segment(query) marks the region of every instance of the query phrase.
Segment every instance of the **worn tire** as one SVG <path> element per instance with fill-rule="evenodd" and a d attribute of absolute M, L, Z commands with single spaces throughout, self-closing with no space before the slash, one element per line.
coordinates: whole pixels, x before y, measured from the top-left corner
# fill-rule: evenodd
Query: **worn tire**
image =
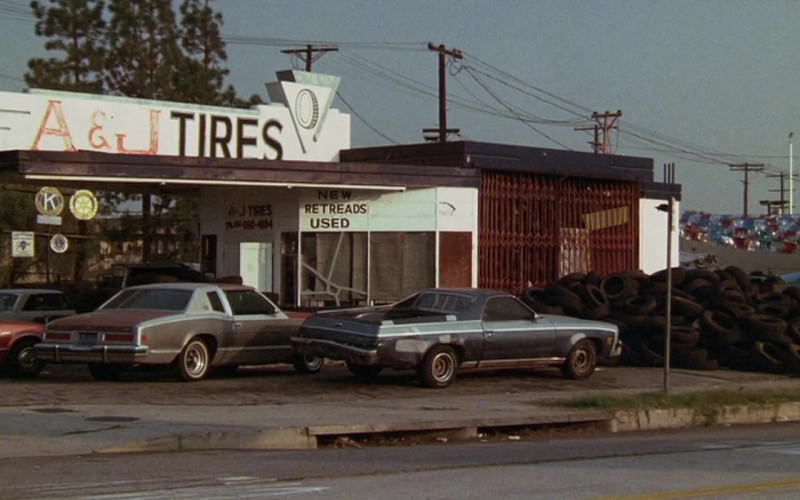
<path fill-rule="evenodd" d="M 650 275 L 649 280 L 658 283 L 662 283 L 666 284 L 668 278 L 668 274 L 672 274 L 669 277 L 673 287 L 677 287 L 684 282 L 686 275 L 686 270 L 681 267 L 673 267 L 669 269 L 663 269 L 653 273 Z"/>
<path fill-rule="evenodd" d="M 588 378 L 595 371 L 597 364 L 597 350 L 593 342 L 587 339 L 582 339 L 575 344 L 570 351 L 564 363 L 561 367 L 561 371 L 565 377 L 574 380 L 582 380 Z"/>
<path fill-rule="evenodd" d="M 37 376 L 42 369 L 44 364 L 42 361 L 36 359 L 33 346 L 39 342 L 33 338 L 24 338 L 17 341 L 12 347 L 8 354 L 7 362 L 10 375 L 19 378 L 33 378 Z"/>
<path fill-rule="evenodd" d="M 781 359 L 781 348 L 772 344 L 767 342 L 757 341 L 752 348 L 751 353 L 754 363 L 754 367 L 759 371 L 774 374 L 784 374 L 787 370 L 787 363 Z"/>
<path fill-rule="evenodd" d="M 200 380 L 208 374 L 210 368 L 211 356 L 208 345 L 202 340 L 198 338 L 193 338 L 187 344 L 180 353 L 177 360 L 177 367 L 180 378 L 185 381 L 195 381 Z"/>
<path fill-rule="evenodd" d="M 88 366 L 89 371 L 93 379 L 99 381 L 115 381 L 119 379 L 122 370 L 119 366 L 100 363 L 90 363 Z"/>
<path fill-rule="evenodd" d="M 552 283 L 545 288 L 548 304 L 562 307 L 567 313 L 574 314 L 581 310 L 582 306 L 582 301 L 579 295 L 566 287 L 556 283 Z"/>
<path fill-rule="evenodd" d="M 292 364 L 296 372 L 300 374 L 311 374 L 318 373 L 321 369 L 324 363 L 324 357 L 306 355 L 296 354 L 292 360 Z"/>
<path fill-rule="evenodd" d="M 720 349 L 744 341 L 745 337 L 739 328 L 737 319 L 725 312 L 709 309 L 704 312 L 700 319 L 700 324 L 704 333 L 703 338 L 705 342 L 717 349 Z"/>
<path fill-rule="evenodd" d="M 359 378 L 369 380 L 376 378 L 380 373 L 382 371 L 382 367 L 379 366 L 358 364 L 347 361 L 346 364 L 347 369 L 354 375 Z"/>
<path fill-rule="evenodd" d="M 622 303 L 627 299 L 636 295 L 639 288 L 639 283 L 625 273 L 616 273 L 607 276 L 600 282 L 600 287 L 608 299 L 612 303 Z"/>
<path fill-rule="evenodd" d="M 431 388 L 441 388 L 446 387 L 452 383 L 456 377 L 459 363 L 457 354 L 450 346 L 444 345 L 439 345 L 431 348 L 426 354 L 421 364 L 417 370 L 417 375 L 421 383 Z"/>

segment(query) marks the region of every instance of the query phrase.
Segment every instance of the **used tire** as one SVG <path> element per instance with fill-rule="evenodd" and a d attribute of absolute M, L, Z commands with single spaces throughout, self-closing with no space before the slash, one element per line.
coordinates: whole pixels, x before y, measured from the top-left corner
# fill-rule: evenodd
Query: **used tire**
<path fill-rule="evenodd" d="M 444 345 L 440 345 L 432 348 L 428 351 L 417 371 L 420 382 L 429 387 L 434 388 L 442 388 L 451 384 L 456 377 L 458 365 L 458 357 L 455 352 L 451 347 Z"/>
<path fill-rule="evenodd" d="M 179 375 L 185 381 L 196 381 L 205 377 L 209 371 L 211 358 L 209 349 L 206 343 L 202 340 L 198 338 L 192 338 L 187 344 L 178 356 L 177 365 Z"/>
<path fill-rule="evenodd" d="M 309 374 L 318 373 L 321 369 L 324 363 L 324 358 L 322 357 L 306 355 L 298 355 L 293 356 L 292 363 L 295 371 L 300 374 Z"/>
<path fill-rule="evenodd" d="M 357 364 L 348 361 L 345 363 L 348 370 L 354 375 L 360 378 L 365 379 L 373 379 L 377 377 L 382 370 L 382 367 L 378 366 Z"/>
<path fill-rule="evenodd" d="M 38 341 L 32 338 L 23 338 L 16 342 L 12 347 L 8 355 L 9 371 L 12 376 L 22 378 L 33 378 L 37 376 L 41 370 L 44 363 L 35 357 L 33 347 Z"/>
<path fill-rule="evenodd" d="M 593 342 L 587 339 L 582 339 L 575 344 L 569 353 L 561 369 L 564 376 L 574 380 L 582 380 L 587 378 L 595 371 L 597 364 L 597 357 L 596 348 Z"/>

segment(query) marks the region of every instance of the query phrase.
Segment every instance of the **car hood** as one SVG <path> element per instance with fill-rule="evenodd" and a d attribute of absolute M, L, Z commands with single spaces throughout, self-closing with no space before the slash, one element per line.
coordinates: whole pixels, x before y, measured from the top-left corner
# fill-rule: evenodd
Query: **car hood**
<path fill-rule="evenodd" d="M 64 329 L 77 330 L 94 330 L 102 328 L 107 329 L 123 329 L 132 327 L 149 320 L 183 314 L 169 311 L 127 310 L 100 310 L 98 311 L 61 318 L 48 323 L 47 330 L 60 330 Z"/>

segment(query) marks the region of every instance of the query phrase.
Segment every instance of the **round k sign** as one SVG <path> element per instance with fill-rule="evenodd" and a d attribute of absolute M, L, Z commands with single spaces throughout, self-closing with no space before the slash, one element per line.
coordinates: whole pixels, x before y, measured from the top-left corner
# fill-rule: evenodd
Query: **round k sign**
<path fill-rule="evenodd" d="M 38 211 L 41 215 L 52 216 L 56 216 L 60 214 L 64 207 L 64 200 L 63 196 L 57 188 L 47 186 L 41 188 L 37 193 L 35 197 L 35 205 Z"/>

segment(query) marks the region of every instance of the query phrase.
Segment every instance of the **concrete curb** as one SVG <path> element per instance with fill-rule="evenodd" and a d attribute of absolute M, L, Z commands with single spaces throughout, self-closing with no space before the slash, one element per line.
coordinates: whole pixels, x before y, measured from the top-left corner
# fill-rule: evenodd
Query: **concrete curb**
<path fill-rule="evenodd" d="M 214 450 L 224 449 L 229 450 L 290 450 L 317 449 L 317 440 L 303 429 L 268 429 L 266 430 L 227 431 L 196 434 L 179 435 L 132 443 L 121 446 L 106 448 L 98 451 L 98 453 L 110 453 L 163 452 Z"/>
<path fill-rule="evenodd" d="M 194 451 L 219 449 L 258 450 L 304 450 L 317 449 L 323 440 L 371 435 L 385 436 L 395 434 L 433 435 L 445 438 L 449 441 L 463 441 L 473 439 L 486 431 L 562 424 L 595 425 L 614 433 L 722 425 L 737 425 L 800 421 L 800 401 L 776 405 L 756 406 L 726 406 L 712 412 L 681 408 L 610 412 L 597 410 L 568 412 L 527 417 L 481 419 L 458 421 L 428 421 L 400 423 L 314 426 L 293 428 L 231 430 L 206 433 L 171 436 L 102 449 L 97 453 L 120 453 Z"/>
<path fill-rule="evenodd" d="M 703 412 L 698 410 L 682 408 L 666 409 L 655 409 L 635 411 L 623 411 L 615 412 L 610 423 L 610 431 L 615 432 L 640 431 L 699 426 L 752 424 L 800 421 L 800 401 L 775 405 L 755 406 L 725 406 L 711 412 Z"/>

